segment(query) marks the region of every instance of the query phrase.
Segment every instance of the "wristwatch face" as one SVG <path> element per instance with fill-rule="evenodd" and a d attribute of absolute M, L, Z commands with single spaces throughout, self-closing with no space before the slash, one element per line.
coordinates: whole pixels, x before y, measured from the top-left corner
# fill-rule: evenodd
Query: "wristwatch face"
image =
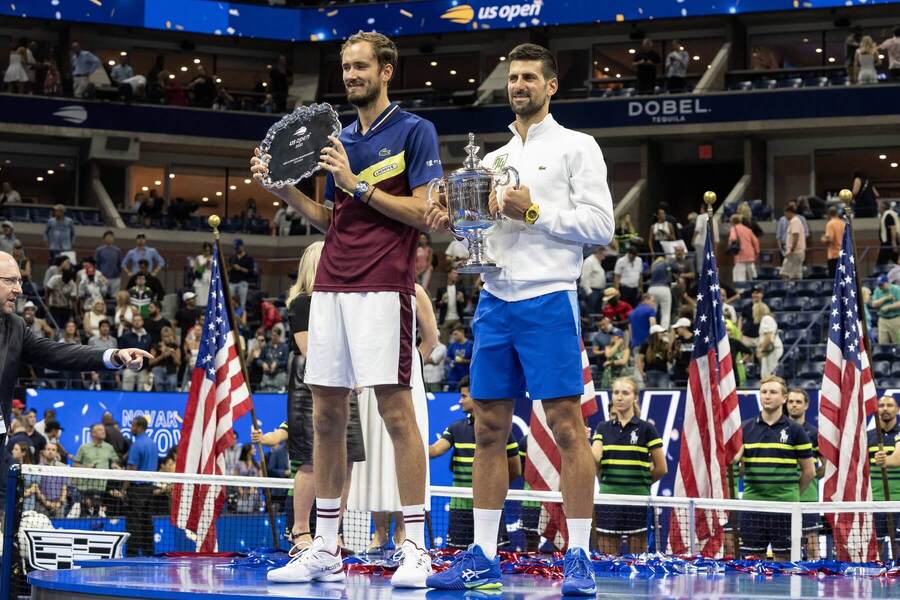
<path fill-rule="evenodd" d="M 355 192 L 359 195 L 366 193 L 369 189 L 369 185 L 368 182 L 363 181 L 358 183 L 356 187 Z"/>

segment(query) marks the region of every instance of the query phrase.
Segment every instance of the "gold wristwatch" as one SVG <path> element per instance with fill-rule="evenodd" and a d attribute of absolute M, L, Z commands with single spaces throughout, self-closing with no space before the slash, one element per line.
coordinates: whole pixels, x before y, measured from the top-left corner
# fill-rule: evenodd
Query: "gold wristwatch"
<path fill-rule="evenodd" d="M 538 204 L 533 203 L 525 212 L 524 217 L 524 222 L 529 225 L 534 225 L 538 219 L 540 215 L 540 208 Z"/>

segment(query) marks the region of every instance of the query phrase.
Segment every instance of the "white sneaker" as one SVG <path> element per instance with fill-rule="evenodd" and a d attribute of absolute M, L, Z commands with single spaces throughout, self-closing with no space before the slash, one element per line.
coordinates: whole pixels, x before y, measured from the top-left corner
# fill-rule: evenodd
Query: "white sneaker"
<path fill-rule="evenodd" d="M 405 540 L 395 555 L 395 560 L 399 560 L 399 565 L 391 580 L 392 586 L 406 588 L 425 588 L 427 579 L 433 572 L 431 558 L 427 551 L 419 547 L 410 540 Z"/>
<path fill-rule="evenodd" d="M 321 537 L 317 537 L 311 546 L 295 556 L 288 564 L 283 567 L 271 570 L 267 574 L 267 581 L 278 583 L 303 583 L 313 581 L 334 582 L 343 581 L 345 577 L 340 551 L 333 554 L 324 549 L 324 543 Z"/>

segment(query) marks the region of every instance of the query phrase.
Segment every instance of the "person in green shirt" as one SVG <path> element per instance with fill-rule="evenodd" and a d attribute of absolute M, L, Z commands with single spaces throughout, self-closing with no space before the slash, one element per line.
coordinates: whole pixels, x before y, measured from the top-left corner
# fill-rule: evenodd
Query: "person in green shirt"
<path fill-rule="evenodd" d="M 622 494 L 648 496 L 651 492 L 651 485 L 666 475 L 667 467 L 661 439 L 654 425 L 638 417 L 639 385 L 634 378 L 627 376 L 615 379 L 612 384 L 612 399 L 610 405 L 610 419 L 598 425 L 593 436 L 591 449 L 594 458 L 599 467 L 600 493 Z M 634 553 L 647 551 L 647 509 L 642 506 L 602 506 L 596 508 L 596 527 L 599 534 L 599 550 L 607 554 L 620 554 L 622 536 L 627 536 L 628 551 Z"/>
<path fill-rule="evenodd" d="M 886 470 L 888 483 L 887 492 L 891 501 L 900 500 L 900 426 L 897 421 L 898 409 L 897 400 L 891 396 L 882 396 L 878 401 L 876 425 L 882 432 L 883 451 L 879 449 L 879 439 L 876 429 L 869 430 L 867 434 L 870 465 L 870 485 L 873 501 L 886 501 L 886 497 L 882 473 L 882 466 Z M 876 536 L 880 541 L 888 535 L 887 513 L 876 513 L 874 516 Z M 899 536 L 897 531 L 900 526 L 900 513 L 894 513 L 893 518 L 895 531 L 893 533 L 895 541 Z"/>
<path fill-rule="evenodd" d="M 72 462 L 74 467 L 105 469 L 120 469 L 119 458 L 112 445 L 106 442 L 106 431 L 103 423 L 97 423 L 91 426 L 91 441 L 83 444 L 78 450 Z M 107 487 L 107 481 L 95 479 L 75 479 L 75 485 L 81 494 L 81 514 L 85 516 L 97 514 L 99 517 L 104 512 Z"/>
<path fill-rule="evenodd" d="M 878 312 L 878 344 L 900 344 L 900 286 L 889 283 L 886 275 L 882 274 L 878 277 L 877 286 L 872 295 L 870 306 Z"/>
<path fill-rule="evenodd" d="M 785 379 L 772 375 L 761 379 L 759 396 L 762 409 L 759 416 L 743 422 L 743 444 L 734 461 L 741 462 L 744 483 L 742 499 L 790 502 L 799 502 L 801 496 L 815 476 L 811 443 L 802 426 L 789 419 L 784 409 L 788 394 Z M 764 513 L 740 511 L 739 515 L 741 551 L 743 555 L 763 556 L 770 544 L 776 560 L 788 561 L 790 556 L 790 514 L 786 511 L 782 513 Z"/>
<path fill-rule="evenodd" d="M 817 480 L 822 478 L 824 474 L 824 464 L 819 460 L 818 431 L 816 427 L 806 421 L 806 413 L 809 407 L 809 397 L 805 390 L 798 388 L 789 390 L 786 406 L 790 419 L 803 427 L 812 445 L 812 455 L 816 469 L 816 480 L 813 480 L 801 494 L 800 502 L 819 502 L 819 488 Z M 803 531 L 806 543 L 806 560 L 816 560 L 820 559 L 819 544 L 819 533 L 821 529 L 822 521 L 820 514 L 803 513 Z"/>

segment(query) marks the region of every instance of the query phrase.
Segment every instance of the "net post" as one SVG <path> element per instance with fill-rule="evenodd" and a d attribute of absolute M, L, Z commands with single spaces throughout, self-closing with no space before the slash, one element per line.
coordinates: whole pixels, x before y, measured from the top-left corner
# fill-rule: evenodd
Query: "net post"
<path fill-rule="evenodd" d="M 791 540 L 790 553 L 790 561 L 795 562 L 800 561 L 802 557 L 803 538 L 802 525 L 802 519 L 801 504 L 798 502 L 793 504 L 790 511 L 791 517 L 790 536 Z"/>
<path fill-rule="evenodd" d="M 688 507 L 688 526 L 689 552 L 691 557 L 696 556 L 696 542 L 695 538 L 696 528 L 696 523 L 695 504 L 694 500 L 690 500 Z"/>
<path fill-rule="evenodd" d="M 8 471 L 6 481 L 6 498 L 3 522 L 3 547 L 2 562 L 0 562 L 0 600 L 12 600 L 13 596 L 12 584 L 13 568 L 13 543 L 17 527 L 16 511 L 19 475 L 21 470 L 18 465 L 12 465 Z"/>

